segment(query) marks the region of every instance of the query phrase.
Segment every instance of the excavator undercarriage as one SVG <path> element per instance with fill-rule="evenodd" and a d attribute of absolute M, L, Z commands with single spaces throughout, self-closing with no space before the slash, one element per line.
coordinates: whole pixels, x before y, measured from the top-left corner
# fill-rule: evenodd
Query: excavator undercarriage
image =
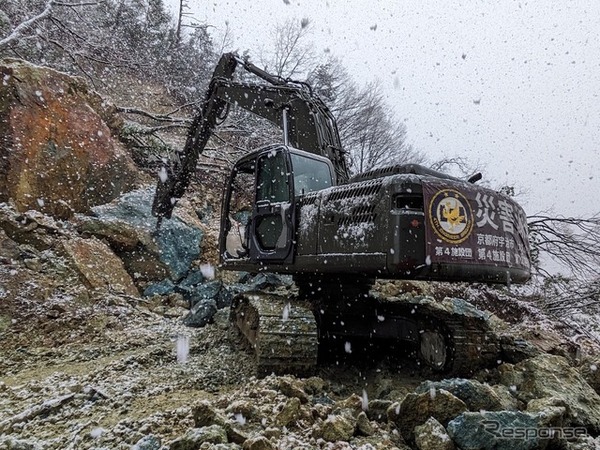
<path fill-rule="evenodd" d="M 262 376 L 272 373 L 282 373 L 309 374 L 315 367 L 317 363 L 319 342 L 317 325 L 310 304 L 296 299 L 291 299 L 275 294 L 260 292 L 249 292 L 236 296 L 231 307 L 231 324 L 240 331 L 246 343 L 256 355 L 257 375 Z"/>
<path fill-rule="evenodd" d="M 490 313 L 482 312 L 463 300 L 455 298 L 448 298 L 440 302 L 431 297 L 408 293 L 390 297 L 341 288 L 336 291 L 320 290 L 318 294 L 302 292 L 296 295 L 256 292 L 240 294 L 234 300 L 231 310 L 231 321 L 256 356 L 257 373 L 263 376 L 272 373 L 293 373 L 299 375 L 312 373 L 319 361 L 340 359 L 354 352 L 367 359 L 382 348 L 400 350 L 403 355 L 391 355 L 395 361 L 400 357 L 417 363 L 423 370 L 459 376 L 470 374 L 478 370 L 492 366 L 499 360 L 500 350 L 499 342 L 490 325 Z"/>

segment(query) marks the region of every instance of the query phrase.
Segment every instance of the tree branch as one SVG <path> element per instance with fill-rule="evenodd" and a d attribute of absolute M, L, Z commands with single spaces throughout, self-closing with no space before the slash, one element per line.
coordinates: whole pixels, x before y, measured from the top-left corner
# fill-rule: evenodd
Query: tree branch
<path fill-rule="evenodd" d="M 597 275 L 600 267 L 600 217 L 596 216 L 589 218 L 563 217 L 564 216 L 553 217 L 546 215 L 528 216 L 528 225 L 530 233 L 532 249 L 540 253 L 545 253 L 571 271 L 572 275 L 578 278 L 584 278 Z"/>
<path fill-rule="evenodd" d="M 192 123 L 192 119 L 186 118 L 175 118 L 168 115 L 158 114 L 154 114 L 147 111 L 143 110 L 133 107 L 128 107 L 116 106 L 117 111 L 122 113 L 135 114 L 143 116 L 149 118 L 158 122 L 168 122 L 180 124 L 189 125 Z"/>
<path fill-rule="evenodd" d="M 79 63 L 73 54 L 61 44 L 58 41 L 50 39 L 48 42 L 58 47 L 65 52 L 65 53 L 81 71 L 88 79 L 94 88 L 96 88 L 96 86 L 95 82 L 93 78 Z"/>
<path fill-rule="evenodd" d="M 39 14 L 21 23 L 5 38 L 0 40 L 0 49 L 4 48 L 14 41 L 18 39 L 22 34 L 35 24 L 45 19 L 51 15 L 53 8 L 55 4 L 54 0 L 48 0 L 43 11 Z"/>

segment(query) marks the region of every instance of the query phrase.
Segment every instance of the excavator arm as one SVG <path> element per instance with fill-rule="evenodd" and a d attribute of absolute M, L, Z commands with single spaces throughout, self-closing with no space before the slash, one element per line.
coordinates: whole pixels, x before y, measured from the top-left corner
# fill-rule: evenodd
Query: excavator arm
<path fill-rule="evenodd" d="M 302 150 L 326 157 L 334 164 L 338 183 L 348 182 L 349 175 L 345 156 L 343 152 L 335 120 L 327 106 L 315 95 L 307 84 L 283 79 L 267 72 L 231 53 L 222 56 L 214 71 L 206 96 L 190 127 L 184 148 L 172 157 L 161 170 L 152 209 L 153 215 L 158 218 L 157 228 L 163 218 L 170 218 L 177 199 L 182 197 L 189 184 L 196 167 L 199 156 L 203 151 L 219 120 L 224 119 L 229 109 L 229 105 L 234 104 L 268 120 L 283 129 L 285 143 Z M 269 84 L 256 84 L 234 81 L 233 76 L 238 65 Z"/>

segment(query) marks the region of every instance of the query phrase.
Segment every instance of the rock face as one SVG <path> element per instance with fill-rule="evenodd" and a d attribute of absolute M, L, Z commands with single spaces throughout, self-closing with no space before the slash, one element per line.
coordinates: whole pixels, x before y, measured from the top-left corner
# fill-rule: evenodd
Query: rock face
<path fill-rule="evenodd" d="M 109 126 L 116 123 L 108 107 L 97 94 L 90 91 L 83 80 L 46 68 L 35 66 L 16 60 L 5 60 L 0 65 L 3 80 L 0 91 L 0 201 L 13 200 L 19 211 L 35 209 L 60 218 L 68 218 L 75 212 L 87 212 L 93 206 L 108 202 L 124 191 L 130 190 L 139 177 L 138 172 L 122 145 L 113 138 Z"/>
<path fill-rule="evenodd" d="M 596 356 L 595 358 L 589 357 L 584 359 L 578 369 L 579 372 L 596 392 L 600 394 L 600 357 Z"/>

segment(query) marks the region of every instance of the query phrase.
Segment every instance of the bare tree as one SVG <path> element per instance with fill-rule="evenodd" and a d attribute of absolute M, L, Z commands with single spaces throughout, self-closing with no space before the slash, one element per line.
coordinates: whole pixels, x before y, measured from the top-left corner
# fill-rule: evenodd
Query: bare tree
<path fill-rule="evenodd" d="M 309 25 L 307 20 L 289 20 L 276 26 L 271 33 L 273 41 L 272 49 L 262 50 L 259 59 L 259 64 L 268 72 L 284 79 L 291 79 L 302 82 L 314 66 L 316 59 L 310 37 Z M 216 148 L 208 149 L 207 154 L 217 155 L 220 159 L 231 163 L 244 152 L 277 141 L 282 141 L 281 130 L 269 121 L 244 110 L 232 108 L 227 118 L 211 142 Z M 240 70 L 236 75 L 238 79 L 249 82 L 257 82 L 256 76 Z M 246 52 L 242 57 L 250 58 Z M 226 29 L 225 40 L 229 39 Z"/>
<path fill-rule="evenodd" d="M 163 82 L 185 103 L 198 94 L 197 83 L 206 77 L 208 69 L 214 61 L 211 40 L 204 25 L 194 25 L 191 33 L 181 36 L 181 30 L 174 27 L 174 21 L 164 4 L 164 0 L 92 0 L 77 2 L 73 0 L 0 0 L 0 31 L 6 35 L 0 40 L 0 56 L 13 56 L 68 72 L 85 75 L 98 88 L 109 86 L 115 78 L 128 74 L 140 79 Z M 182 0 L 182 12 L 186 3 Z"/>
<path fill-rule="evenodd" d="M 218 55 L 225 53 L 228 49 L 232 47 L 233 43 L 233 34 L 230 27 L 229 23 L 227 22 L 224 30 L 222 30 L 217 34 L 217 38 L 215 38 L 215 54 Z"/>
<path fill-rule="evenodd" d="M 380 167 L 411 162 L 419 162 L 420 159 L 410 146 L 406 145 L 406 126 L 401 122 L 397 121 L 390 107 L 384 101 L 380 85 L 376 83 L 369 83 L 363 89 L 355 91 L 355 95 L 342 100 L 347 105 L 357 104 L 361 106 L 360 114 L 351 121 L 343 119 L 345 108 L 339 110 L 339 115 L 342 119 L 343 133 L 345 144 L 351 156 L 354 171 L 358 173 Z"/>
<path fill-rule="evenodd" d="M 175 39 L 175 44 L 179 44 L 181 42 L 182 34 L 182 30 L 184 26 L 183 21 L 185 16 L 189 15 L 189 5 L 187 0 L 178 0 L 178 4 L 177 25 Z"/>
<path fill-rule="evenodd" d="M 530 235 L 530 243 L 535 274 L 533 281 L 534 291 L 533 298 L 538 305 L 558 321 L 594 339 L 593 330 L 596 326 L 590 318 L 600 314 L 600 219 L 597 215 L 588 219 L 545 215 L 528 216 Z M 547 258 L 551 259 L 557 267 L 552 271 L 547 269 Z"/>
<path fill-rule="evenodd" d="M 440 159 L 428 164 L 428 166 L 432 169 L 459 177 L 463 178 L 467 178 L 482 170 L 480 162 L 474 163 L 464 156 L 449 156 Z M 510 196 L 513 196 L 515 192 L 514 187 L 503 187 L 498 190 Z"/>
<path fill-rule="evenodd" d="M 424 162 L 424 157 L 406 143 L 406 126 L 396 119 L 391 107 L 385 103 L 380 83 L 370 82 L 361 87 L 354 82 L 338 59 L 331 58 L 311 72 L 309 81 L 328 104 L 337 119 L 341 140 L 351 160 L 351 170 L 357 173 L 389 165 Z"/>
<path fill-rule="evenodd" d="M 534 262 L 538 271 L 546 277 L 551 277 L 550 273 L 542 268 L 540 262 L 540 257 L 546 255 L 569 271 L 571 277 L 588 279 L 593 276 L 597 276 L 600 271 L 600 216 L 595 216 L 586 219 L 582 218 L 541 215 L 528 216 L 528 223 Z"/>
<path fill-rule="evenodd" d="M 539 289 L 543 294 L 541 300 L 542 305 L 548 310 L 557 314 L 563 314 L 567 312 L 579 311 L 594 308 L 596 312 L 600 312 L 600 277 L 597 276 L 584 282 L 580 280 L 558 275 L 554 275 L 545 279 Z"/>
<path fill-rule="evenodd" d="M 47 19 L 52 16 L 53 11 L 57 4 L 56 0 L 48 0 L 41 11 L 32 17 L 17 24 L 13 29 L 9 30 L 9 34 L 0 40 L 0 50 L 1 50 L 7 47 L 11 44 L 22 38 L 31 31 L 34 25 L 39 22 Z M 8 15 L 5 19 L 9 20 Z M 58 6 L 62 6 L 60 3 Z"/>
<path fill-rule="evenodd" d="M 290 19 L 278 25 L 277 25 L 271 34 L 273 45 L 273 51 L 263 51 L 261 57 L 262 63 L 267 70 L 283 78 L 305 78 L 308 71 L 312 70 L 314 66 L 318 63 L 318 59 L 315 54 L 314 47 L 310 39 L 310 25 L 308 19 L 296 20 L 298 19 Z"/>
<path fill-rule="evenodd" d="M 376 82 L 366 83 L 363 87 L 358 86 L 337 58 L 317 58 L 310 37 L 310 23 L 305 19 L 287 21 L 276 27 L 273 33 L 273 50 L 261 54 L 261 65 L 268 71 L 285 79 L 305 80 L 324 101 L 335 116 L 341 140 L 349 158 L 352 172 L 360 172 L 383 166 L 413 162 L 421 162 L 425 159 L 406 142 L 406 126 L 395 117 L 390 106 L 386 104 L 380 84 Z M 256 130 L 270 126 L 258 121 Z M 274 133 L 260 132 L 264 137 L 272 137 Z"/>
<path fill-rule="evenodd" d="M 64 70 L 82 73 L 92 79 L 90 71 L 93 65 L 103 62 L 106 52 L 101 51 L 110 40 L 99 38 L 99 24 L 96 20 L 106 0 L 79 2 L 48 0 L 18 0 L 14 2 L 9 2 L 2 8 L 7 17 L 6 36 L 0 41 L 0 56 L 16 56 L 36 63 L 40 63 Z M 110 11 L 115 17 L 119 17 L 119 7 Z M 109 32 L 104 36 L 110 36 Z M 114 52 L 119 51 L 115 47 Z"/>

